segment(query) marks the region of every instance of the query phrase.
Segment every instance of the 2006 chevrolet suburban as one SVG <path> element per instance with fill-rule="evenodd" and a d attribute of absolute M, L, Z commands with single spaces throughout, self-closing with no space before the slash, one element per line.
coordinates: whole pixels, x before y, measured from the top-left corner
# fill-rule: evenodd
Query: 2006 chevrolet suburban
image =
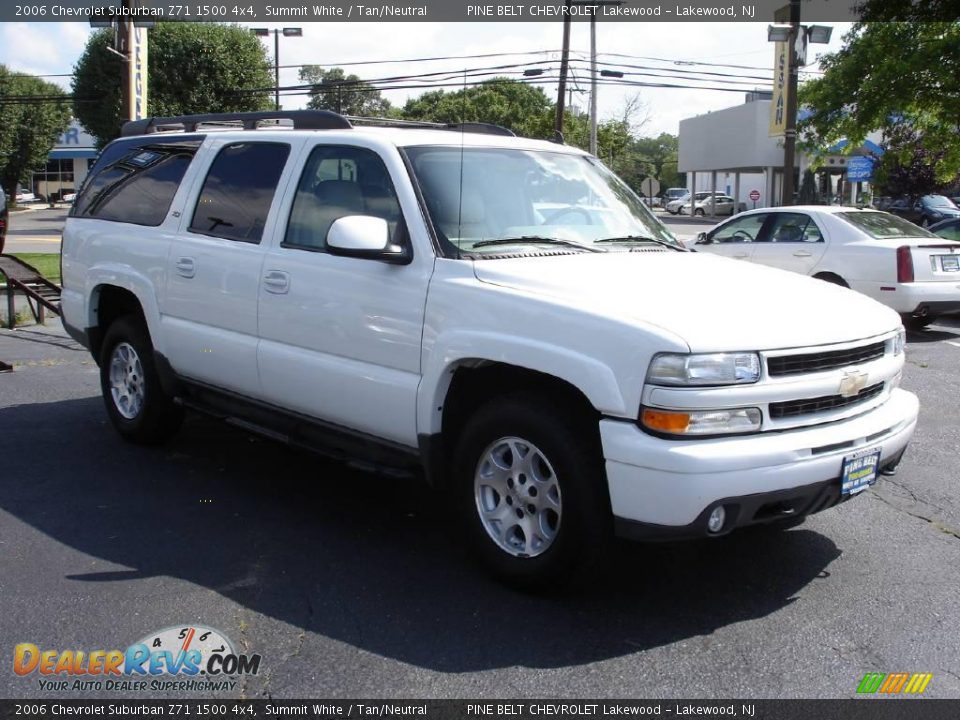
<path fill-rule="evenodd" d="M 594 562 L 614 534 L 635 538 L 719 536 L 750 524 L 787 525 L 851 497 L 897 465 L 915 428 L 919 402 L 900 387 L 905 335 L 897 313 L 859 294 L 813 279 L 685 250 L 630 190 L 595 158 L 572 147 L 518 138 L 496 126 L 365 126 L 324 110 L 154 119 L 126 124 L 123 136 L 103 149 L 71 212 L 64 231 L 62 304 L 66 327 L 98 360 L 107 412 L 118 433 L 135 442 L 160 442 L 176 431 L 185 407 L 208 411 L 287 442 L 422 474 L 457 506 L 464 532 L 481 559 L 500 577 L 529 585 L 556 581 Z"/>

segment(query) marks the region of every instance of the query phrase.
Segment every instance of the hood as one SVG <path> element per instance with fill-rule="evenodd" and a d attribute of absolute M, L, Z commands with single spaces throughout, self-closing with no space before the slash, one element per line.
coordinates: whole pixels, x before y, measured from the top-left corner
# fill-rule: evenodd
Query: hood
<path fill-rule="evenodd" d="M 901 325 L 896 312 L 859 293 L 801 275 L 708 254 L 671 252 L 617 252 L 475 261 L 475 274 L 479 281 L 553 298 L 598 314 L 621 318 L 638 325 L 654 324 L 682 338 L 693 352 L 765 350 L 813 346 L 858 340 L 893 331 Z"/>

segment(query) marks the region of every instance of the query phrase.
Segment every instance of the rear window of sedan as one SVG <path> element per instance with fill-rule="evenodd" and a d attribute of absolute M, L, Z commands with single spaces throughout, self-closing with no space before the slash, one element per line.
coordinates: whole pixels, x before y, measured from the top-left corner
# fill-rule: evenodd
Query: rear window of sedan
<path fill-rule="evenodd" d="M 935 237 L 932 233 L 900 217 L 885 212 L 843 212 L 835 215 L 866 233 L 871 237 L 877 239 L 917 237 Z"/>

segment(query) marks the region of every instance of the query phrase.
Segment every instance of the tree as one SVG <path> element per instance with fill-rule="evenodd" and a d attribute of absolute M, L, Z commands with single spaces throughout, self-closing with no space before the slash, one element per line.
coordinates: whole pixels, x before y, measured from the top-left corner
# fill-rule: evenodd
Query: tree
<path fill-rule="evenodd" d="M 148 109 L 151 116 L 165 116 L 213 112 L 231 112 L 261 110 L 272 107 L 270 96 L 274 82 L 266 51 L 258 39 L 244 27 L 211 23 L 159 22 L 149 33 L 148 76 Z M 74 69 L 73 91 L 76 105 L 76 117 L 101 145 L 118 136 L 123 122 L 121 83 L 125 74 L 124 61 L 108 49 L 113 41 L 113 30 L 102 30 L 92 35 Z"/>
<path fill-rule="evenodd" d="M 451 92 L 441 90 L 431 91 L 409 100 L 401 110 L 401 115 L 404 119 L 448 123 L 471 122 L 483 122 L 497 124 L 513 130 L 516 134 L 531 137 L 551 137 L 553 132 L 553 105 L 542 89 L 519 81 L 505 78 L 494 78 L 478 85 Z"/>
<path fill-rule="evenodd" d="M 391 103 L 381 96 L 380 91 L 354 74 L 346 75 L 343 69 L 337 67 L 325 69 L 317 65 L 308 65 L 301 68 L 299 74 L 300 81 L 311 84 L 310 99 L 306 107 L 314 109 L 325 109 L 348 115 L 372 117 L 381 117 L 389 115 L 391 110 Z"/>
<path fill-rule="evenodd" d="M 881 131 L 887 140 L 910 135 L 917 145 L 892 144 L 882 158 L 884 168 L 910 165 L 915 147 L 923 148 L 928 157 L 935 181 L 949 184 L 960 172 L 960 22 L 874 22 L 856 24 L 844 38 L 845 48 L 822 59 L 823 77 L 804 83 L 798 99 L 812 112 L 801 123 L 801 128 L 820 146 L 828 146 L 845 137 L 853 146 L 859 145 L 871 131 Z M 875 14 L 883 4 L 872 2 Z"/>
<path fill-rule="evenodd" d="M 42 168 L 59 135 L 67 130 L 70 120 L 70 107 L 68 98 L 58 86 L 29 75 L 9 72 L 4 66 L 0 65 L 0 175 L 0 183 L 10 199 L 14 198 L 17 184 L 25 180 L 28 170 Z"/>

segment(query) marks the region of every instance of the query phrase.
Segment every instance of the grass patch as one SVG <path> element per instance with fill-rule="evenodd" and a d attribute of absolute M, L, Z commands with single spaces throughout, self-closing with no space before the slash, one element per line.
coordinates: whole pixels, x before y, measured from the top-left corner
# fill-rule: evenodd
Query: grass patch
<path fill-rule="evenodd" d="M 61 283 L 60 270 L 60 253 L 17 253 L 12 255 L 34 267 L 47 279 L 59 285 Z"/>

